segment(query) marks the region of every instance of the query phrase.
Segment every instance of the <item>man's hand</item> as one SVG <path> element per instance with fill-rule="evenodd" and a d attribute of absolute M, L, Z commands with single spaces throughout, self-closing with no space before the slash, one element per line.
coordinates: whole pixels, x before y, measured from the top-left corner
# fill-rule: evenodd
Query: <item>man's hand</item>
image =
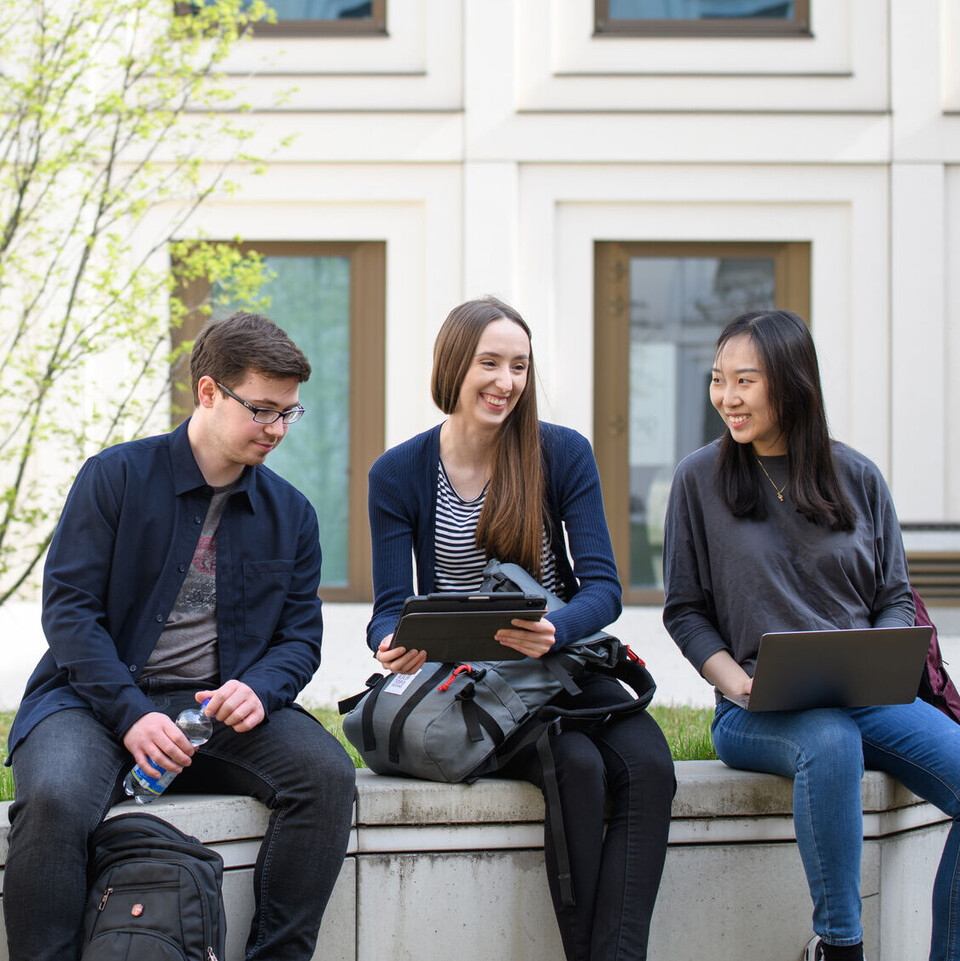
<path fill-rule="evenodd" d="M 198 703 L 211 700 L 204 713 L 233 728 L 236 732 L 241 733 L 251 730 L 261 723 L 265 716 L 264 708 L 259 698 L 249 686 L 235 679 L 231 679 L 214 691 L 201 691 L 196 693 L 195 697 Z"/>
<path fill-rule="evenodd" d="M 123 738 L 123 744 L 144 772 L 153 777 L 159 777 L 163 772 L 156 768 L 151 759 L 168 771 L 179 774 L 185 766 L 190 766 L 192 756 L 196 749 L 171 719 L 159 712 L 152 712 L 142 716 L 128 729 Z"/>

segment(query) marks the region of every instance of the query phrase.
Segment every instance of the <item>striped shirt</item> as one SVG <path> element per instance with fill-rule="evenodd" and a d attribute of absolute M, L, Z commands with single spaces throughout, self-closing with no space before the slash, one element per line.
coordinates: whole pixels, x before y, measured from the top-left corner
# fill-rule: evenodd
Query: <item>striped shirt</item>
<path fill-rule="evenodd" d="M 469 592 L 479 590 L 483 577 L 482 572 L 487 560 L 485 551 L 476 545 L 476 529 L 487 491 L 486 485 L 477 497 L 467 501 L 459 496 L 448 478 L 442 461 L 439 462 L 436 506 L 434 589 L 438 592 Z M 542 538 L 541 571 L 540 582 L 547 590 L 562 596 L 562 589 L 557 577 L 556 560 L 551 549 L 548 533 L 544 527 Z"/>

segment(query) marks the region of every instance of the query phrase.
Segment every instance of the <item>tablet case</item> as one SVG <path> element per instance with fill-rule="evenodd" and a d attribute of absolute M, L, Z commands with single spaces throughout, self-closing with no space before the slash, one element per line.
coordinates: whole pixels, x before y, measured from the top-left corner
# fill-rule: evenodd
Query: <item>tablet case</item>
<path fill-rule="evenodd" d="M 450 592 L 411 597 L 406 600 L 390 648 L 403 647 L 409 650 L 426 650 L 428 661 L 443 662 L 517 660 L 526 655 L 500 644 L 494 637 L 498 630 L 512 627 L 512 618 L 539 620 L 546 610 L 545 596 L 515 592 L 500 592 L 493 594 L 471 594 Z"/>

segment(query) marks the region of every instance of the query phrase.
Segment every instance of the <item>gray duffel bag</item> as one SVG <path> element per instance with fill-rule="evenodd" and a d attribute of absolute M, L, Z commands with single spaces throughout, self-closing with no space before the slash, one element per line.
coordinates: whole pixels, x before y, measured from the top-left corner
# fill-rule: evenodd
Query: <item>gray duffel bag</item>
<path fill-rule="evenodd" d="M 470 781 L 500 768 L 523 746 L 538 739 L 548 728 L 571 725 L 585 726 L 644 709 L 654 695 L 655 683 L 641 660 L 618 639 L 601 631 L 541 658 L 463 663 L 427 663 L 416 675 L 376 674 L 367 680 L 367 690 L 340 703 L 344 733 L 373 771 L 381 774 L 402 775 L 452 783 Z M 580 690 L 577 681 L 587 670 L 604 673 L 626 682 L 634 691 L 637 699 L 610 707 L 562 711 L 551 706 L 550 701 L 563 691 L 576 695 Z M 549 612 L 565 603 L 537 583 L 522 567 L 492 560 L 486 565 L 481 593 L 507 590 L 545 594 Z"/>

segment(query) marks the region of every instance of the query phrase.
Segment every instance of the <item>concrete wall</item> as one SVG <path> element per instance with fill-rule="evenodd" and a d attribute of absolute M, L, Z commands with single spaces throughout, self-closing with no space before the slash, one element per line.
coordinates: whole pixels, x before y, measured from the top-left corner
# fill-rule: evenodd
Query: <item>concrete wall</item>
<path fill-rule="evenodd" d="M 324 920 L 315 961 L 413 961 L 454 956 L 460 961 L 561 961 L 563 955 L 548 894 L 542 854 L 542 801 L 537 790 L 523 783 L 487 780 L 468 786 L 386 778 L 361 771 L 349 853 Z M 677 765 L 679 785 L 664 876 L 651 930 L 650 961 L 677 961 L 708 957 L 713 961 L 798 960 L 811 931 L 809 898 L 793 834 L 790 781 L 773 776 L 731 771 L 718 762 L 682 762 Z M 864 848 L 862 882 L 866 952 L 871 961 L 924 961 L 930 936 L 929 904 L 933 878 L 947 828 L 946 818 L 886 776 L 871 771 L 864 779 Z M 229 961 L 240 959 L 252 908 L 251 874 L 267 812 L 259 803 L 243 798 L 171 798 L 158 801 L 150 809 L 215 847 L 225 857 Z M 6 826 L 0 829 L 0 866 L 6 857 Z"/>

